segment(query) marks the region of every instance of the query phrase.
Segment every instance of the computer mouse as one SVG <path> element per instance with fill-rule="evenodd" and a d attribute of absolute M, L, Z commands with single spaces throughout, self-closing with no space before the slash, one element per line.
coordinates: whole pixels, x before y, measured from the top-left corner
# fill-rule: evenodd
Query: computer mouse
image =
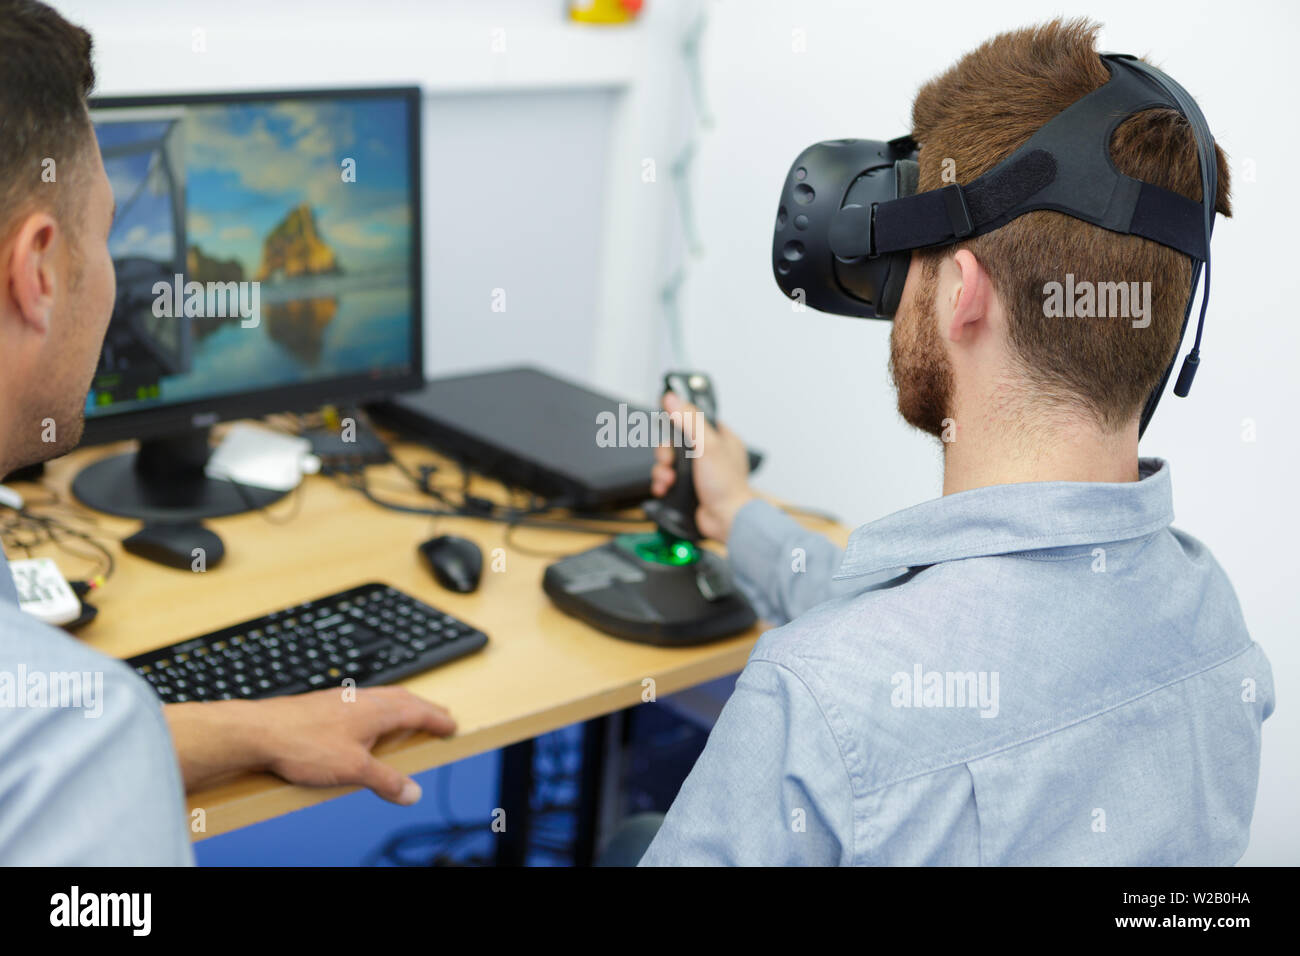
<path fill-rule="evenodd" d="M 198 522 L 168 522 L 164 523 L 146 523 L 138 532 L 123 540 L 122 545 L 127 552 L 157 563 L 183 570 L 210 569 L 219 564 L 224 555 L 224 545 L 218 535 Z M 196 565 L 198 556 L 195 549 L 201 549 L 203 564 Z"/>
<path fill-rule="evenodd" d="M 472 541 L 460 537 L 444 535 L 423 542 L 417 547 L 421 558 L 438 583 L 448 590 L 464 593 L 473 592 L 479 585 L 483 566 L 481 549 Z"/>

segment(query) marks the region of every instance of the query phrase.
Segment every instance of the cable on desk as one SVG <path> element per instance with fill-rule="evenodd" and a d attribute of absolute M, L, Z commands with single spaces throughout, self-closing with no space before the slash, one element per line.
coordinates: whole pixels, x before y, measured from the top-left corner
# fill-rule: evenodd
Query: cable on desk
<path fill-rule="evenodd" d="M 377 506 L 402 513 L 439 517 L 473 518 L 512 525 L 604 535 L 616 533 L 610 525 L 623 525 L 626 521 L 607 521 L 603 518 L 561 519 L 542 518 L 541 515 L 565 508 L 565 503 L 561 501 L 546 502 L 534 508 L 518 509 L 472 498 L 470 504 L 453 504 L 449 507 L 431 508 L 383 500 L 374 494 L 363 471 L 351 471 L 352 487 Z M 486 502 L 492 510 L 483 505 L 472 502 Z"/>
<path fill-rule="evenodd" d="M 0 523 L 0 537 L 6 547 L 22 550 L 29 558 L 33 549 L 49 543 L 78 559 L 94 561 L 98 571 L 86 578 L 85 582 L 69 581 L 73 584 L 84 583 L 87 590 L 105 582 L 115 572 L 115 561 L 111 551 L 92 534 L 69 524 L 67 520 L 38 512 L 32 508 L 69 508 L 53 489 L 45 488 L 50 497 L 41 502 L 26 502 L 20 510 L 8 509 L 8 517 Z M 93 555 L 69 546 L 72 541 L 85 543 L 94 551 Z M 96 520 L 91 516 L 74 512 L 75 516 L 93 524 Z"/>
<path fill-rule="evenodd" d="M 471 517 L 494 521 L 591 533 L 612 533 L 605 528 L 595 528 L 575 522 L 593 522 L 602 525 L 628 525 L 645 526 L 647 519 L 612 515 L 598 515 L 580 512 L 572 514 L 569 522 L 563 525 L 549 518 L 545 523 L 527 520 L 547 512 L 570 508 L 570 503 L 562 499 L 542 500 L 529 491 L 530 504 L 525 507 L 498 504 L 490 499 L 470 494 L 470 478 L 477 470 L 464 461 L 455 461 L 460 477 L 459 501 L 451 500 L 447 490 L 436 487 L 431 480 L 439 470 L 435 465 L 421 465 L 418 473 L 394 454 L 390 445 L 379 436 L 391 462 L 410 483 L 417 493 L 435 499 L 447 510 L 421 509 L 413 506 L 380 500 L 373 494 L 363 466 L 345 470 L 356 477 L 355 486 L 371 501 L 380 506 L 404 512 L 437 516 Z M 523 490 L 507 486 L 507 492 L 517 493 Z"/>

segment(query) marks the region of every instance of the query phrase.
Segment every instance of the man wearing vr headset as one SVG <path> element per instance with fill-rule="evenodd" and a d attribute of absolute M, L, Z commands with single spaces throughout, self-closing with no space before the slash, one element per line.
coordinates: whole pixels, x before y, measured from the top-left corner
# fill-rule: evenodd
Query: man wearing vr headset
<path fill-rule="evenodd" d="M 702 754 L 642 862 L 646 864 L 1231 864 L 1246 850 L 1258 776 L 1261 724 L 1274 706 L 1270 665 L 1248 634 L 1230 582 L 1203 544 L 1173 528 L 1170 466 L 1138 455 L 1138 439 L 1172 370 L 1216 212 L 1230 214 L 1227 164 L 1181 87 L 1141 63 L 1097 54 L 1095 24 L 1058 21 L 997 36 L 922 88 L 913 105 L 913 142 L 836 141 L 808 149 L 793 166 L 778 216 L 773 265 L 785 292 L 827 312 L 893 318 L 890 366 L 903 419 L 943 441 L 943 496 L 857 529 L 843 553 L 750 491 L 744 445 L 733 433 L 688 413 L 683 423 L 702 452 L 693 466 L 702 532 L 727 544 L 738 583 L 766 619 L 782 625 L 760 639 Z M 661 449 L 653 480 L 658 495 L 673 483 L 671 449 Z M 1185 395 L 1199 354 L 1196 348 L 1175 389 Z M 668 411 L 690 410 L 670 393 Z"/>

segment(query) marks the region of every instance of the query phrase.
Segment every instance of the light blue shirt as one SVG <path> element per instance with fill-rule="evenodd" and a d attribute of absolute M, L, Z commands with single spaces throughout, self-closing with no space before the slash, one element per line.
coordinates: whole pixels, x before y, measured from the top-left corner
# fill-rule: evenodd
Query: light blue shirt
<path fill-rule="evenodd" d="M 1222 865 L 1235 863 L 1246 849 L 1257 788 L 1262 722 L 1274 708 L 1268 659 L 1249 636 L 1230 581 L 1202 543 L 1174 528 L 1169 466 L 1143 458 L 1138 483 L 1018 483 L 976 489 L 921 504 L 858 528 L 844 553 L 764 502 L 747 503 L 736 518 L 728 549 L 738 582 L 764 618 L 784 625 L 763 635 L 642 864 Z"/>
<path fill-rule="evenodd" d="M 160 703 L 147 684 L 121 662 L 95 652 L 61 630 L 45 625 L 20 610 L 9 566 L 0 553 L 0 865 L 187 865 L 193 863 L 182 780 Z"/>

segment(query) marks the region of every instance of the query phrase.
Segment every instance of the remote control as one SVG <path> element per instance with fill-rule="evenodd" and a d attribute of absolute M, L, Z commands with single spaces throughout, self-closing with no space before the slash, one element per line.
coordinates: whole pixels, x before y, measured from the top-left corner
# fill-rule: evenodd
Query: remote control
<path fill-rule="evenodd" d="M 57 626 L 75 621 L 81 616 L 82 608 L 80 600 L 74 593 L 52 558 L 37 558 L 11 561 L 9 566 L 18 591 L 20 608 L 25 612 L 49 624 Z"/>

